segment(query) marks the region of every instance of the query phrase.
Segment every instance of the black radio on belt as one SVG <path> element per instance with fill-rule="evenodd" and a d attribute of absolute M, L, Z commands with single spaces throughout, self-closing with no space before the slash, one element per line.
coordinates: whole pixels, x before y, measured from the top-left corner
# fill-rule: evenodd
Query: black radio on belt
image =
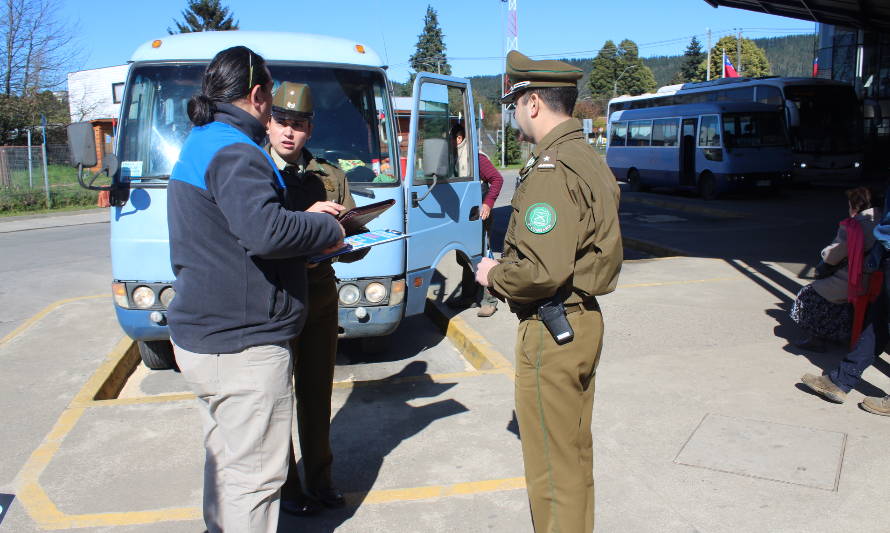
<path fill-rule="evenodd" d="M 572 341 L 574 336 L 573 330 L 567 318 L 566 310 L 562 299 L 558 293 L 557 295 L 538 307 L 538 316 L 544 324 L 558 345 L 562 345 Z"/>

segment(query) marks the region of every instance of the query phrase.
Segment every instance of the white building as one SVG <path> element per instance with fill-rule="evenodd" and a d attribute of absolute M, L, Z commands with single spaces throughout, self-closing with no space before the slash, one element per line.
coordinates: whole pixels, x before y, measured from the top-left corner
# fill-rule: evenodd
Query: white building
<path fill-rule="evenodd" d="M 70 117 L 72 122 L 90 121 L 108 119 L 116 120 L 119 116 L 121 99 L 129 65 L 114 66 L 73 72 L 68 74 L 67 79 Z"/>

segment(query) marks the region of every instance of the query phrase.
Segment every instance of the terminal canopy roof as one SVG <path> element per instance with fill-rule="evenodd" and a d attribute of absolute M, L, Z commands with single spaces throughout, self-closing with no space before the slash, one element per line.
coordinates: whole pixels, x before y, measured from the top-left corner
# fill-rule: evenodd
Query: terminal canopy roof
<path fill-rule="evenodd" d="M 884 32 L 890 32 L 890 3 L 886 0 L 704 0 L 713 7 L 723 6 L 812 21 L 832 25 Z"/>

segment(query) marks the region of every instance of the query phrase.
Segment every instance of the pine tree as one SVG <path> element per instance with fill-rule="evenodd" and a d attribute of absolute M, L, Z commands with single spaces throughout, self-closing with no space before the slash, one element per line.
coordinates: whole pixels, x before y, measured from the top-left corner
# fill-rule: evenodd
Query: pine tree
<path fill-rule="evenodd" d="M 505 164 L 509 165 L 519 163 L 521 156 L 521 148 L 518 139 L 518 131 L 507 124 L 505 127 L 505 133 L 506 137 Z M 496 157 L 496 161 L 500 162 L 501 143 L 498 143 Z"/>
<path fill-rule="evenodd" d="M 588 86 L 592 99 L 601 101 L 610 99 L 613 94 L 613 84 L 618 75 L 618 59 L 617 48 L 613 41 L 607 40 L 599 51 L 597 55 L 592 61 L 592 68 L 588 82 Z"/>
<path fill-rule="evenodd" d="M 734 36 L 723 36 L 711 50 L 711 79 L 720 78 L 722 73 L 722 54 L 724 50 L 727 56 L 740 75 L 744 77 L 756 77 L 771 75 L 771 67 L 764 50 L 757 46 L 752 40 L 743 38 L 741 42 L 741 65 L 737 65 L 737 47 L 738 39 Z M 705 80 L 707 59 L 700 63 L 698 71 L 700 79 Z"/>
<path fill-rule="evenodd" d="M 448 75 L 452 74 L 451 67 L 447 61 L 444 40 L 444 35 L 438 22 L 436 10 L 428 5 L 424 21 L 424 26 L 416 45 L 416 52 L 410 56 L 410 66 L 416 72 L 411 74 L 409 83 L 413 83 L 416 73 L 422 71 L 433 72 Z"/>
<path fill-rule="evenodd" d="M 706 60 L 706 54 L 702 49 L 701 44 L 694 35 L 684 53 L 682 65 L 678 73 L 675 83 L 683 83 L 704 81 L 704 78 L 699 78 L 699 67 L 702 62 Z"/>
<path fill-rule="evenodd" d="M 221 5 L 220 0 L 188 0 L 186 9 L 182 11 L 183 23 L 174 20 L 176 27 L 175 31 L 169 28 L 167 30 L 169 34 L 221 30 L 238 30 L 238 21 L 233 21 L 233 16 L 230 12 L 228 7 Z"/>

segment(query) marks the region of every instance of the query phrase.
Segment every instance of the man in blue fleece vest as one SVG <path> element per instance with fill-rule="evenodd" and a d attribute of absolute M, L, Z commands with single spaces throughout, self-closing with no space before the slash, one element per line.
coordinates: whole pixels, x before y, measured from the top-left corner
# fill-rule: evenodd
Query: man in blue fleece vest
<path fill-rule="evenodd" d="M 305 322 L 306 282 L 305 257 L 341 246 L 344 231 L 330 214 L 287 211 L 283 204 L 285 185 L 271 159 L 262 148 L 272 100 L 272 78 L 261 57 L 243 46 L 221 51 L 210 63 L 204 75 L 202 91 L 189 102 L 189 116 L 195 126 L 184 144 L 168 185 L 168 222 L 176 295 L 169 308 L 169 327 L 177 362 L 187 383 L 198 397 L 203 421 L 206 456 L 204 478 L 204 519 L 209 532 L 275 532 L 278 524 L 280 488 L 286 476 L 293 407 L 289 340 L 297 335 Z"/>

